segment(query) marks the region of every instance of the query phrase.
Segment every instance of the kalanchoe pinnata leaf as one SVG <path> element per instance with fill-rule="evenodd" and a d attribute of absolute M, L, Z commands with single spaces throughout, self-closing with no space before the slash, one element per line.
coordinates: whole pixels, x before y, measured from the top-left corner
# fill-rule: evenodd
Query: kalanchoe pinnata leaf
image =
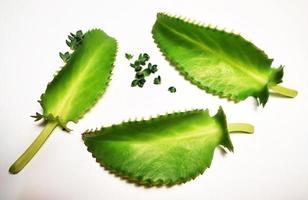
<path fill-rule="evenodd" d="M 239 35 L 232 33 L 228 33 L 222 30 L 195 24 L 179 18 L 166 15 L 167 14 L 159 13 L 156 21 L 152 29 L 153 37 L 164 56 L 168 59 L 185 78 L 202 89 L 210 93 L 236 101 L 240 101 L 245 99 L 250 96 L 254 97 L 264 106 L 268 100 L 269 90 L 287 96 L 292 97 L 296 96 L 297 92 L 278 85 L 282 80 L 283 72 L 283 67 L 275 68 L 271 68 L 272 62 L 265 53 Z"/>
<path fill-rule="evenodd" d="M 48 85 L 45 93 L 41 95 L 40 103 L 43 109 L 43 116 L 47 123 L 41 133 L 20 158 L 10 167 L 9 172 L 14 174 L 19 172 L 31 159 L 43 144 L 54 129 L 58 126 L 60 126 L 66 130 L 70 130 L 65 125 L 70 121 L 77 122 L 97 101 L 105 91 L 109 83 L 117 49 L 117 44 L 115 39 L 108 36 L 104 31 L 97 29 L 89 31 L 84 35 L 78 32 L 77 34 L 71 34 L 71 36 L 75 38 L 71 42 L 75 41 L 74 47 L 75 51 L 72 54 L 69 62 L 65 65 Z M 37 119 L 42 116 L 36 115 Z M 72 43 L 68 42 L 71 46 L 72 49 Z"/>
<path fill-rule="evenodd" d="M 145 121 L 131 121 L 83 134 L 83 140 L 89 151 L 96 160 L 104 167 L 117 175 L 136 183 L 150 186 L 159 185 L 171 185 L 183 183 L 193 179 L 204 172 L 206 168 L 210 167 L 213 157 L 214 151 L 217 146 L 222 146 L 226 148 L 230 151 L 234 150 L 229 136 L 229 132 L 253 132 L 253 126 L 246 124 L 235 124 L 227 125 L 224 112 L 220 109 L 216 115 L 211 118 L 207 110 L 198 110 L 169 114 Z"/>
<path fill-rule="evenodd" d="M 111 74 L 115 57 L 117 45 L 115 39 L 110 37 L 105 33 L 99 29 L 95 29 L 86 33 L 81 46 L 72 54 L 70 62 L 64 67 L 62 69 L 54 79 L 48 86 L 45 93 L 41 97 L 41 104 L 43 108 L 46 119 L 50 114 L 56 117 L 59 117 L 59 124 L 65 124 L 69 121 L 77 121 L 97 100 L 100 97 L 107 87 Z"/>

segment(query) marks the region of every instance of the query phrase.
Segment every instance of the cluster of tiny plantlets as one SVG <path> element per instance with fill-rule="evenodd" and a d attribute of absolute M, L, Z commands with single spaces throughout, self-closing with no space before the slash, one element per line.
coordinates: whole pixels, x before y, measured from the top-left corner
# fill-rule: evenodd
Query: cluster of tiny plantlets
<path fill-rule="evenodd" d="M 130 67 L 132 67 L 134 69 L 135 73 L 135 78 L 131 83 L 131 87 L 135 87 L 137 86 L 141 88 L 143 87 L 146 82 L 146 77 L 150 76 L 152 74 L 156 73 L 158 70 L 158 68 L 156 64 L 153 64 L 149 62 L 150 57 L 147 53 L 139 54 L 138 59 L 131 63 L 130 62 Z M 161 76 L 159 75 L 153 79 L 153 84 L 158 85 L 162 84 L 161 83 Z M 174 86 L 170 86 L 168 90 L 169 92 L 174 93 L 176 92 L 176 88 Z M 128 60 L 131 60 L 133 57 L 133 55 L 128 53 L 126 53 L 125 56 Z M 148 66 L 144 69 L 142 68 L 146 66 Z"/>
<path fill-rule="evenodd" d="M 150 56 L 146 53 L 140 53 L 138 57 L 134 62 L 130 63 L 130 66 L 134 69 L 135 73 L 135 79 L 131 82 L 131 86 L 133 87 L 137 86 L 141 88 L 143 87 L 146 81 L 146 77 L 150 76 L 151 74 L 155 74 L 158 70 L 157 65 L 155 64 L 153 65 L 152 63 L 148 62 L 150 58 Z M 125 56 L 128 60 L 131 60 L 133 57 L 133 55 L 131 54 L 126 53 Z M 160 76 L 158 76 L 158 77 L 154 79 L 154 83 L 156 84 L 160 84 Z M 158 79 L 157 79 L 159 77 L 159 82 Z"/>
<path fill-rule="evenodd" d="M 66 53 L 59 52 L 59 55 L 63 62 L 66 63 L 70 60 L 71 57 L 74 52 L 82 43 L 83 37 L 84 39 L 84 35 L 82 31 L 83 30 L 79 30 L 74 34 L 75 33 L 71 33 L 68 35 L 68 39 L 66 41 L 67 46 L 69 47 L 72 52 L 71 53 L 67 51 L 68 52 L 64 52 Z M 35 121 L 38 121 L 45 117 L 40 113 L 36 112 L 35 115 L 29 116 L 35 119 Z M 41 100 L 38 100 L 39 103 L 41 103 Z M 66 128 L 65 128 L 65 129 L 69 130 Z"/>
<path fill-rule="evenodd" d="M 78 30 L 75 34 L 71 33 L 70 34 L 69 36 L 68 34 L 68 40 L 66 40 L 66 44 L 70 47 L 70 49 L 74 51 L 75 50 L 82 44 L 82 39 L 83 41 L 84 36 L 83 32 L 80 30 Z"/>
<path fill-rule="evenodd" d="M 83 32 L 80 30 L 78 30 L 75 34 L 71 33 L 68 36 L 68 40 L 66 40 L 66 44 L 69 46 L 72 51 L 76 50 L 82 43 L 84 36 Z M 60 52 L 59 55 L 61 59 L 62 59 L 64 63 L 67 63 L 71 56 L 71 53 L 67 52 L 63 53 Z"/>

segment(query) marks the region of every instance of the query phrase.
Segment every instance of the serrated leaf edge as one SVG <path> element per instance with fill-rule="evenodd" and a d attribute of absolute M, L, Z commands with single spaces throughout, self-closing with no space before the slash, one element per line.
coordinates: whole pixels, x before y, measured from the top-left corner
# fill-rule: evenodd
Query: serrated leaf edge
<path fill-rule="evenodd" d="M 198 81 L 193 77 L 189 75 L 187 71 L 181 65 L 181 64 L 170 59 L 166 55 L 166 50 L 162 47 L 160 47 L 157 39 L 154 34 L 154 27 L 153 25 L 152 33 L 152 37 L 154 40 L 154 42 L 161 53 L 165 58 L 179 73 L 181 75 L 188 81 L 195 85 L 199 88 L 215 96 L 218 96 L 222 98 L 226 98 L 227 100 L 232 101 L 236 103 L 240 101 L 244 100 L 249 97 L 244 97 L 240 98 L 231 94 L 224 94 L 224 92 L 213 89 L 209 87 L 203 86 L 200 81 Z M 173 15 L 169 13 L 165 12 L 161 12 L 157 14 L 157 17 L 161 16 L 171 18 L 174 20 L 180 21 L 182 23 L 188 24 L 200 28 L 205 28 L 210 29 L 214 31 L 219 31 L 225 34 L 230 36 L 239 38 L 248 45 L 252 46 L 258 50 L 258 52 L 262 54 L 272 63 L 273 59 L 268 57 L 268 56 L 264 51 L 260 49 L 251 42 L 242 37 L 239 33 L 230 32 L 226 32 L 226 29 L 218 29 L 217 26 L 205 25 L 204 23 L 189 19 L 189 18 L 178 15 Z M 268 85 L 271 83 L 276 82 L 276 84 L 282 82 L 283 73 L 279 80 L 272 79 L 273 76 L 270 77 L 268 82 L 264 88 L 252 95 L 256 99 L 259 104 L 265 105 L 268 99 L 269 95 Z M 284 69 L 280 67 L 278 68 L 271 68 L 275 71 L 279 71 Z"/>
<path fill-rule="evenodd" d="M 82 139 L 83 139 L 88 151 L 100 166 L 104 168 L 109 172 L 117 177 L 118 177 L 129 182 L 129 183 L 133 183 L 139 186 L 150 187 L 158 187 L 165 186 L 170 187 L 174 185 L 184 184 L 189 181 L 193 180 L 198 176 L 203 174 L 206 169 L 210 168 L 214 153 L 212 156 L 208 166 L 206 166 L 193 174 L 191 174 L 188 178 L 180 177 L 175 180 L 168 179 L 168 180 L 159 179 L 152 181 L 142 176 L 136 177 L 126 175 L 129 174 L 127 171 L 119 169 L 112 169 L 104 164 L 104 163 L 96 158 L 94 153 L 90 151 L 90 149 L 85 141 L 85 137 L 89 137 L 98 135 L 100 131 L 109 128 L 114 128 L 120 126 L 124 126 L 130 123 L 150 123 L 154 120 L 160 120 L 171 116 L 184 115 L 190 113 L 205 112 L 209 117 L 214 118 L 219 121 L 222 125 L 223 130 L 223 138 L 220 145 L 224 146 L 231 152 L 233 152 L 233 147 L 228 131 L 227 126 L 226 117 L 221 106 L 218 111 L 215 115 L 211 116 L 209 114 L 209 109 L 195 109 L 187 111 L 182 111 L 170 113 L 162 114 L 158 115 L 147 120 L 133 120 L 123 121 L 122 123 L 106 127 L 97 128 L 93 130 L 86 130 L 82 135 Z"/>
<path fill-rule="evenodd" d="M 116 48 L 114 56 L 111 58 L 113 62 L 111 63 L 113 63 L 110 69 L 109 76 L 105 84 L 103 85 L 105 85 L 97 96 L 91 105 L 87 108 L 84 111 L 77 119 L 71 120 L 75 123 L 76 123 L 93 107 L 103 95 L 106 91 L 107 86 L 108 87 L 111 80 L 111 78 L 113 74 L 112 72 L 114 67 L 115 67 L 114 63 L 117 55 L 118 49 L 118 44 L 117 40 L 113 37 L 112 37 L 107 34 L 101 29 L 97 28 L 95 28 L 86 32 L 85 34 L 87 34 L 94 31 L 100 31 L 104 32 L 106 35 L 114 40 L 116 44 Z M 59 125 L 60 126 L 65 130 L 69 132 L 70 131 L 72 131 L 68 128 L 67 127 L 67 123 L 70 121 L 66 122 L 63 122 L 59 116 L 56 116 L 56 117 L 51 114 L 50 114 L 46 116 L 43 112 L 43 117 L 45 121 L 57 121 Z M 40 96 L 40 100 L 38 101 L 43 109 L 42 101 L 42 97 L 44 96 L 47 89 L 52 83 L 53 79 L 47 84 L 47 85 L 44 93 Z M 53 77 L 56 77 L 61 70 L 66 66 L 66 63 L 63 67 L 62 65 L 59 70 L 57 70 Z"/>

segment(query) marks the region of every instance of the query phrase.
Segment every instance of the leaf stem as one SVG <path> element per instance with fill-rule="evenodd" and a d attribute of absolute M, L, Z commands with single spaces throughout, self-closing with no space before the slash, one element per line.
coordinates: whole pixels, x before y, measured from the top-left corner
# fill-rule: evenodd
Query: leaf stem
<path fill-rule="evenodd" d="M 254 126 L 250 124 L 242 123 L 231 123 L 233 124 L 228 124 L 228 129 L 229 133 L 243 133 L 252 134 L 254 131 Z"/>
<path fill-rule="evenodd" d="M 292 98 L 296 96 L 297 96 L 297 91 L 289 88 L 284 87 L 280 85 L 273 85 L 275 86 L 271 86 L 270 89 L 272 92 L 288 97 Z"/>
<path fill-rule="evenodd" d="M 33 157 L 45 142 L 54 129 L 56 128 L 58 124 L 54 121 L 49 121 L 44 128 L 38 136 L 33 142 L 19 158 L 13 163 L 9 169 L 9 172 L 12 174 L 16 174 L 24 168 L 27 164 Z"/>

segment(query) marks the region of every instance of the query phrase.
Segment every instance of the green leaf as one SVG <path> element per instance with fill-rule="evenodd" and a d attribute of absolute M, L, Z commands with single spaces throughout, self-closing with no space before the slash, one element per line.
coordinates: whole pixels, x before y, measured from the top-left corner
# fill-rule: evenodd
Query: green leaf
<path fill-rule="evenodd" d="M 208 110 L 198 110 L 169 114 L 145 121 L 131 121 L 83 134 L 83 140 L 89 151 L 98 162 L 107 169 L 115 174 L 134 182 L 150 186 L 155 185 L 172 185 L 182 183 L 190 180 L 203 173 L 206 168 L 210 167 L 214 152 L 216 147 L 221 145 L 233 152 L 233 146 L 230 139 L 227 127 L 225 116 L 221 108 L 213 118 L 209 116 Z M 253 128 L 251 125 L 243 124 L 232 126 L 232 132 L 237 131 L 252 132 Z"/>
<path fill-rule="evenodd" d="M 117 48 L 116 41 L 101 30 L 96 29 L 86 33 L 81 46 L 72 54 L 68 63 L 64 66 L 51 83 L 49 83 L 45 93 L 41 97 L 41 104 L 44 111 L 43 114 L 47 120 L 50 115 L 57 118 L 60 125 L 65 126 L 68 121 L 72 121 L 76 122 L 87 110 L 91 108 L 104 92 L 109 83 Z"/>
<path fill-rule="evenodd" d="M 265 53 L 239 35 L 192 23 L 182 19 L 159 13 L 152 30 L 153 38 L 164 55 L 187 80 L 208 92 L 237 102 L 245 99 L 250 96 L 254 97 L 264 106 L 268 99 L 270 89 L 278 93 L 281 91 L 275 90 L 275 86 L 282 81 L 283 71 L 283 67 L 275 68 L 271 68 L 272 62 Z M 292 97 L 296 96 L 296 91 L 287 88 L 282 95 Z"/>
<path fill-rule="evenodd" d="M 109 82 L 115 59 L 117 48 L 117 44 L 115 39 L 109 36 L 101 30 L 97 29 L 93 29 L 85 34 L 77 49 L 72 54 L 66 64 L 48 85 L 45 93 L 41 95 L 41 100 L 39 101 L 43 109 L 43 116 L 47 122 L 45 128 L 37 138 L 20 158 L 10 167 L 9 171 L 14 174 L 19 172 L 30 160 L 44 143 L 55 127 L 60 126 L 67 130 L 66 125 L 69 121 L 77 122 L 97 101 L 105 91 Z M 76 35 L 71 34 L 72 37 L 81 37 L 82 33 L 78 31 Z M 41 116 L 37 114 L 34 118 L 39 119 Z"/>

